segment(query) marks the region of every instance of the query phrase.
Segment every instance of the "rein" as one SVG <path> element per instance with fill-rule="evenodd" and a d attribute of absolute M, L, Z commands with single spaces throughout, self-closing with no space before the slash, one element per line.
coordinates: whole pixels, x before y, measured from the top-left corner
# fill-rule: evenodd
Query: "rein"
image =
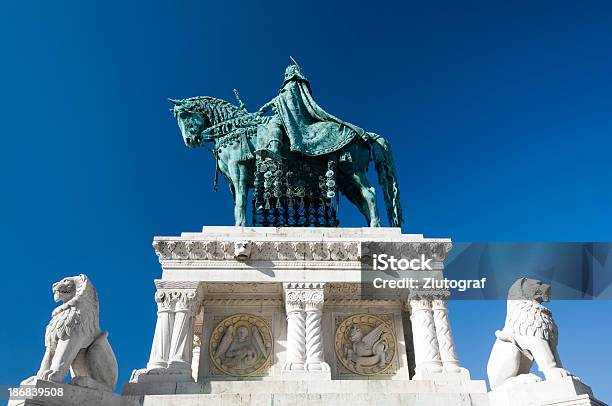
<path fill-rule="evenodd" d="M 220 169 L 219 164 L 219 151 L 223 148 L 239 140 L 243 137 L 252 137 L 257 135 L 257 129 L 258 125 L 266 122 L 265 118 L 248 112 L 243 109 L 233 111 L 227 107 L 237 108 L 232 105 L 220 105 L 200 99 L 199 104 L 200 114 L 205 114 L 211 122 L 221 119 L 222 121 L 211 125 L 201 134 L 203 142 L 214 142 L 214 147 L 211 151 L 215 160 L 215 174 L 213 188 L 215 192 L 218 190 L 218 181 Z"/>

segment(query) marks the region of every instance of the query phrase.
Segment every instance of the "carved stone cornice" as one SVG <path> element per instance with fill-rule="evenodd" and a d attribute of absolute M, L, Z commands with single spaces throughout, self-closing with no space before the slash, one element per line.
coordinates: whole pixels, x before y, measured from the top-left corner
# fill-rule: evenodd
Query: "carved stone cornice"
<path fill-rule="evenodd" d="M 399 307 L 402 303 L 400 299 L 372 299 L 350 298 L 331 298 L 326 300 L 326 305 L 335 306 L 388 306 Z"/>
<path fill-rule="evenodd" d="M 205 299 L 202 303 L 204 307 L 211 306 L 278 306 L 282 305 L 283 301 L 282 299 L 268 298 L 216 298 L 212 299 Z"/>
<path fill-rule="evenodd" d="M 248 261 L 334 261 L 343 262 L 358 261 L 369 256 L 368 251 L 373 251 L 372 247 L 384 244 L 385 253 L 390 247 L 395 256 L 408 258 L 423 255 L 436 261 L 443 261 L 453 245 L 449 241 L 394 242 L 336 241 L 255 241 L 247 240 L 233 241 L 211 240 L 190 240 L 162 238 L 153 240 L 153 246 L 160 261 L 221 261 L 225 260 Z"/>

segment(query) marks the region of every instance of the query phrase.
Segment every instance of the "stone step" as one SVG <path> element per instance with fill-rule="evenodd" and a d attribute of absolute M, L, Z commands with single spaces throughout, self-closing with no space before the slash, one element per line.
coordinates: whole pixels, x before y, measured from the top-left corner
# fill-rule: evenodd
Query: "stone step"
<path fill-rule="evenodd" d="M 425 380 L 382 380 L 378 379 L 366 380 L 308 380 L 286 381 L 259 380 L 255 381 L 236 381 L 182 382 L 130 383 L 123 386 L 123 396 L 154 395 L 207 395 L 240 394 L 262 395 L 273 394 L 279 395 L 286 394 L 303 396 L 307 395 L 344 394 L 360 395 L 365 394 L 407 394 L 411 395 L 432 394 L 449 394 L 453 395 L 486 394 L 486 386 L 484 381 L 479 380 L 461 379 L 461 374 L 445 374 L 447 379 Z"/>
<path fill-rule="evenodd" d="M 294 394 L 285 393 L 251 394 L 224 393 L 226 394 L 191 395 L 149 395 L 144 397 L 142 406 L 206 406 L 210 405 L 237 406 L 326 406 L 330 405 L 337 406 L 370 406 L 374 405 L 397 406 L 425 405 L 432 406 L 489 406 L 487 394 L 443 394 L 371 393 L 326 393 Z M 262 386 L 266 385 L 262 381 Z"/>

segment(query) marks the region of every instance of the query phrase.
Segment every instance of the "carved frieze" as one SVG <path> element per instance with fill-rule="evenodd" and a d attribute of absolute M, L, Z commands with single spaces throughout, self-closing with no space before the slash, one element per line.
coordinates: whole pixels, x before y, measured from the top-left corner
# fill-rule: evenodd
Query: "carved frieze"
<path fill-rule="evenodd" d="M 377 252 L 378 247 L 381 252 L 388 252 L 391 246 L 394 255 L 407 258 L 423 255 L 436 261 L 443 261 L 453 245 L 449 242 L 398 242 L 391 245 L 387 242 L 339 241 L 256 241 L 243 240 L 237 241 L 203 240 L 157 239 L 152 243 L 156 253 L 161 261 L 174 260 L 228 260 L 247 261 L 251 260 L 268 261 L 359 261 L 369 256 L 368 251 Z"/>

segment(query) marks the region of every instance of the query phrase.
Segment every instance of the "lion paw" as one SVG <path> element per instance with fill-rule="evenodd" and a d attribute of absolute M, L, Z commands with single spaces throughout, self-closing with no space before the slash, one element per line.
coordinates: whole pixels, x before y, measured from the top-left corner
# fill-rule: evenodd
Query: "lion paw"
<path fill-rule="evenodd" d="M 57 382 L 62 382 L 64 377 L 60 371 L 52 370 L 45 370 L 41 375 L 40 379 L 43 380 Z"/>
<path fill-rule="evenodd" d="M 550 379 L 556 379 L 564 377 L 569 377 L 573 376 L 570 372 L 562 368 L 558 368 L 557 367 L 553 368 L 547 369 L 543 371 L 545 376 L 547 380 Z"/>

